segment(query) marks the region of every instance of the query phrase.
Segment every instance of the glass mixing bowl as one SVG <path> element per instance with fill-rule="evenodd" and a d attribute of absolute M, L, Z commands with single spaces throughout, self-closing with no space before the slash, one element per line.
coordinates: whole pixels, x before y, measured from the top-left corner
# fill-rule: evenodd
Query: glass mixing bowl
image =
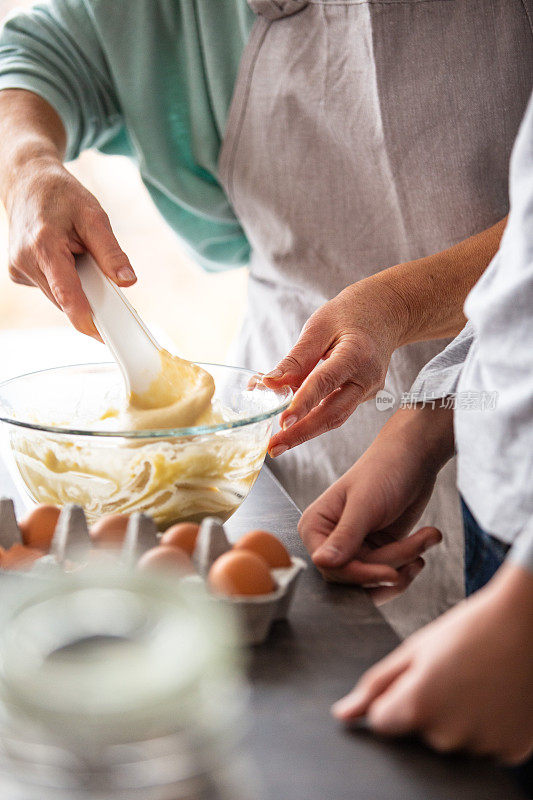
<path fill-rule="evenodd" d="M 0 415 L 3 453 L 16 484 L 24 489 L 34 502 L 55 504 L 76 503 L 83 507 L 90 523 L 105 514 L 141 511 L 151 515 L 160 529 L 185 520 L 200 521 L 208 515 L 227 520 L 247 496 L 263 466 L 274 418 L 289 405 L 292 395 L 288 388 L 273 392 L 260 382 L 249 382 L 255 374 L 251 371 L 222 365 L 200 364 L 214 377 L 216 388 L 213 404 L 222 412 L 224 422 L 215 425 L 161 430 L 112 431 L 91 421 L 109 417 L 126 402 L 124 382 L 117 364 L 104 363 L 53 368 L 17 377 L 0 384 Z"/>

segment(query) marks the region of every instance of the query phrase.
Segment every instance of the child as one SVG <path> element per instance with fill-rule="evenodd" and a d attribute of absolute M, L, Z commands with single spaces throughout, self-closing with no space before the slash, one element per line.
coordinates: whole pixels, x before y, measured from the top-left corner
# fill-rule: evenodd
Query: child
<path fill-rule="evenodd" d="M 398 736 L 416 730 L 431 746 L 443 751 L 461 748 L 480 754 L 490 754 L 511 765 L 525 762 L 533 753 L 533 430 L 533 103 L 531 99 L 511 159 L 509 220 L 497 256 L 468 297 L 465 307 L 469 322 L 461 334 L 421 372 L 411 392 L 419 402 L 395 412 L 363 457 L 304 513 L 299 530 L 318 567 L 332 577 L 345 580 L 356 573 L 359 564 L 376 562 L 405 571 L 420 560 L 407 535 L 427 504 L 438 471 L 457 449 L 459 489 L 462 495 L 465 536 L 465 581 L 468 598 L 429 626 L 418 631 L 364 675 L 351 693 L 334 705 L 333 714 L 345 722 L 365 715 L 376 732 Z M 377 535 L 387 535 L 394 543 L 374 550 L 367 545 Z M 521 776 L 533 797 L 531 768 L 524 767 Z"/>

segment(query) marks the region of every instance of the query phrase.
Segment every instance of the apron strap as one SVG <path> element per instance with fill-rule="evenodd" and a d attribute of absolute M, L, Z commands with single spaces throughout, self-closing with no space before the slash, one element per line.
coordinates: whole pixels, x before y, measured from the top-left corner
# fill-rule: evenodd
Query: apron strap
<path fill-rule="evenodd" d="M 289 16 L 298 12 L 305 8 L 308 4 L 309 0 L 248 0 L 249 5 L 255 13 L 268 19 L 273 20 Z"/>

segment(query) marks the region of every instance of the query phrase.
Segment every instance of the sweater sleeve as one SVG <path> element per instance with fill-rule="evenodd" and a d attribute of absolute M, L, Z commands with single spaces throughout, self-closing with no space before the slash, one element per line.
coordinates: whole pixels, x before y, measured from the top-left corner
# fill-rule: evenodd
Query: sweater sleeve
<path fill-rule="evenodd" d="M 101 147 L 112 140 L 123 137 L 123 121 L 117 98 L 88 4 L 82 0 L 51 0 L 32 8 L 26 13 L 18 12 L 7 18 L 0 32 L 0 90 L 18 88 L 34 92 L 54 107 L 64 124 L 67 136 L 66 160 L 74 159 L 84 148 Z"/>

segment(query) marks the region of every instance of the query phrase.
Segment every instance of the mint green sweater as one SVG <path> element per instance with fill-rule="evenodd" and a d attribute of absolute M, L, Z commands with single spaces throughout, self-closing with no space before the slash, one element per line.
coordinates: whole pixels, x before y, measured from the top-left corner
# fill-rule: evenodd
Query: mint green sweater
<path fill-rule="evenodd" d="M 67 159 L 73 159 L 84 149 L 94 147 L 106 153 L 132 156 L 156 205 L 169 224 L 179 234 L 205 268 L 214 270 L 247 263 L 249 244 L 218 181 L 217 162 L 240 59 L 255 17 L 245 0 L 52 0 L 10 17 L 0 32 L 0 89 L 19 88 L 31 90 L 49 102 L 61 116 L 67 133 Z"/>

